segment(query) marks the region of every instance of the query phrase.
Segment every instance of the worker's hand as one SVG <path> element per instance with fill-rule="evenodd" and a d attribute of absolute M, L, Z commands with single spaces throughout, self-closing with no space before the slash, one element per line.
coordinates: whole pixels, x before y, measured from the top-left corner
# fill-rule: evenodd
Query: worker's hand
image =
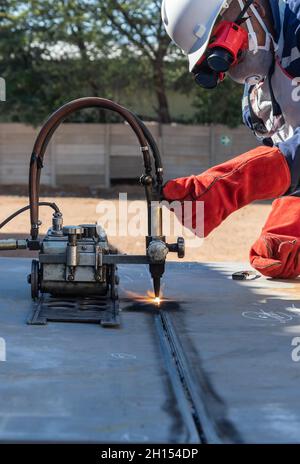
<path fill-rule="evenodd" d="M 299 259 L 300 245 L 300 239 L 289 237 L 280 236 L 269 234 L 261 236 L 259 240 L 252 246 L 250 260 L 253 267 L 264 275 L 268 277 L 287 279 L 296 278 L 300 273 L 300 263 Z"/>
<path fill-rule="evenodd" d="M 195 180 L 196 182 L 196 176 L 192 176 L 188 177 L 180 178 L 168 181 L 163 189 L 163 194 L 164 198 L 168 201 L 187 201 L 193 199 L 192 194 L 194 190 Z"/>
<path fill-rule="evenodd" d="M 289 279 L 296 278 L 300 273 L 300 198 L 296 197 L 285 197 L 275 201 L 270 215 L 260 237 L 253 246 L 250 252 L 250 261 L 253 267 L 267 277 Z"/>
<path fill-rule="evenodd" d="M 233 212 L 255 200 L 272 199 L 285 194 L 291 185 L 291 177 L 288 164 L 280 150 L 276 147 L 268 147 L 262 146 L 248 152 L 224 163 L 214 167 L 197 176 L 186 177 L 168 181 L 163 190 L 164 199 L 170 202 L 178 201 L 182 203 L 192 201 L 191 213 L 187 215 L 187 222 L 183 213 L 179 219 L 197 235 L 203 237 L 203 221 L 200 225 L 196 215 L 200 201 L 204 203 L 204 233 L 205 237 Z M 189 210 L 184 204 L 184 210 Z"/>

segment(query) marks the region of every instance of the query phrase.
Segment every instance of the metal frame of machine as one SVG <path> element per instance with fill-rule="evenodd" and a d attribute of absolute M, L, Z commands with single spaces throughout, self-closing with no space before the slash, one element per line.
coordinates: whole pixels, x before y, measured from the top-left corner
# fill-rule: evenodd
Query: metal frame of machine
<path fill-rule="evenodd" d="M 156 142 L 145 124 L 132 112 L 112 101 L 96 97 L 77 99 L 65 105 L 51 115 L 40 131 L 36 140 L 30 162 L 29 183 L 29 206 L 17 212 L 1 224 L 0 228 L 23 211 L 30 209 L 31 230 L 29 239 L 20 241 L 12 239 L 0 241 L 0 250 L 9 250 L 26 249 L 39 251 L 39 260 L 33 260 L 31 273 L 28 278 L 31 288 L 32 298 L 37 301 L 37 306 L 29 320 L 29 324 L 44 324 L 48 321 L 90 322 L 99 322 L 105 326 L 119 325 L 118 302 L 118 283 L 117 264 L 148 264 L 153 281 L 155 298 L 159 300 L 161 279 L 165 271 L 165 262 L 169 252 L 176 252 L 179 258 L 184 258 L 184 238 L 179 238 L 176 244 L 167 244 L 163 233 L 161 195 L 163 180 L 163 168 L 160 154 Z M 114 111 L 123 117 L 137 136 L 144 163 L 145 171 L 139 180 L 145 189 L 148 212 L 148 232 L 145 255 L 137 256 L 114 253 L 110 248 L 105 231 L 99 226 L 92 224 L 64 227 L 62 213 L 56 205 L 39 201 L 40 193 L 40 179 L 47 147 L 56 130 L 66 118 L 77 111 L 93 107 Z M 52 226 L 43 240 L 39 239 L 39 209 L 41 205 L 51 206 L 54 210 Z M 151 159 L 152 154 L 154 167 Z"/>

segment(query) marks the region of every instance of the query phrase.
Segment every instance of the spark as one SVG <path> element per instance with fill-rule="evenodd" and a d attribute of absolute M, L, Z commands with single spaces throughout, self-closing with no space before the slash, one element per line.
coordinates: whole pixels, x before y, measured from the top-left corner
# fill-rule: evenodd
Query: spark
<path fill-rule="evenodd" d="M 154 292 L 149 290 L 150 291 L 147 291 L 146 295 L 139 294 L 131 291 L 126 291 L 127 297 L 135 301 L 139 301 L 141 302 L 154 304 L 157 306 L 155 307 L 160 307 L 162 303 L 162 295 L 159 297 L 155 297 L 155 296 Z"/>

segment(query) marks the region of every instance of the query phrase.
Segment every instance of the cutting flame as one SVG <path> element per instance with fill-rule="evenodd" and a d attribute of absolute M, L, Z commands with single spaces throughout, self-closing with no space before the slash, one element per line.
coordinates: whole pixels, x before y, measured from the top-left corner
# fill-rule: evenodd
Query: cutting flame
<path fill-rule="evenodd" d="M 136 301 L 140 301 L 142 302 L 154 304 L 159 308 L 162 303 L 162 296 L 160 297 L 155 297 L 155 296 L 154 292 L 149 290 L 146 295 L 147 296 L 130 291 L 126 291 L 127 296 L 132 299 Z"/>
<path fill-rule="evenodd" d="M 155 295 L 153 291 L 149 291 L 147 292 L 148 300 L 149 302 L 153 302 L 158 308 L 160 306 L 162 301 L 161 297 L 155 297 Z"/>

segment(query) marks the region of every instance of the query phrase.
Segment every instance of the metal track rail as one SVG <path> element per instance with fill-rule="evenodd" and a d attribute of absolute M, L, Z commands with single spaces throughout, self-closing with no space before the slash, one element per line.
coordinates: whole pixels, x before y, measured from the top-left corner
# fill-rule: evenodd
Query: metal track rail
<path fill-rule="evenodd" d="M 209 443 L 218 444 L 222 443 L 210 419 L 207 414 L 204 401 L 201 394 L 201 389 L 197 380 L 196 380 L 191 367 L 186 357 L 182 346 L 170 317 L 168 313 L 161 311 L 155 317 L 155 323 L 159 338 L 161 349 L 165 363 L 179 408 L 184 419 L 190 434 L 190 443 Z"/>

